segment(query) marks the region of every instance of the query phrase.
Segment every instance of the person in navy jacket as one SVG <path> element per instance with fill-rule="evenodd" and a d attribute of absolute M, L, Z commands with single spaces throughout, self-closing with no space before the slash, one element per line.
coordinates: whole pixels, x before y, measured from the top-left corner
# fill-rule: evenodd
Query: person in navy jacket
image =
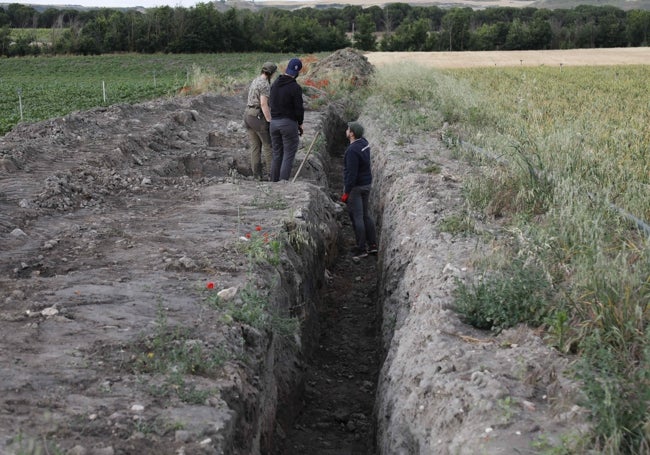
<path fill-rule="evenodd" d="M 356 260 L 377 253 L 377 243 L 375 222 L 369 213 L 369 198 L 372 181 L 370 145 L 364 136 L 364 127 L 358 122 L 350 122 L 346 130 L 346 136 L 350 143 L 345 152 L 344 159 L 344 193 L 341 198 L 342 202 L 346 203 L 355 234 L 356 246 L 352 251 L 353 259 Z"/>

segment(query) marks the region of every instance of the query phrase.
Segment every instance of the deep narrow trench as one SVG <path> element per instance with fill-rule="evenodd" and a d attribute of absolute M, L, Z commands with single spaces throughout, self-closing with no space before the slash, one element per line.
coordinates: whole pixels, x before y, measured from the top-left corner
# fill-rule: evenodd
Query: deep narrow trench
<path fill-rule="evenodd" d="M 339 255 L 329 267 L 327 272 L 329 277 L 319 315 L 319 330 L 317 346 L 312 355 L 305 363 L 305 385 L 297 416 L 291 424 L 285 424 L 284 433 L 276 443 L 275 455 L 307 455 L 375 455 L 375 429 L 373 412 L 380 357 L 380 309 L 377 302 L 377 256 L 370 256 L 355 263 L 348 251 L 354 246 L 354 235 L 346 208 L 337 214 L 341 230 L 339 234 L 338 251 Z M 330 119 L 326 129 L 329 158 L 328 182 L 330 196 L 337 201 L 340 196 L 343 177 L 343 153 L 348 144 L 345 138 L 345 123 L 338 119 Z"/>

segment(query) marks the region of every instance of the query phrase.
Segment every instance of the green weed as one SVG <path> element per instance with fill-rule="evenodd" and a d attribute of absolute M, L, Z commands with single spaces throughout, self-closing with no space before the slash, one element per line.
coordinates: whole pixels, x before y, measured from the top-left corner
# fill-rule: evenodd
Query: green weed
<path fill-rule="evenodd" d="M 573 431 L 569 431 L 560 437 L 560 441 L 552 441 L 547 435 L 542 434 L 535 439 L 531 444 L 532 448 L 536 450 L 536 453 L 543 455 L 571 455 L 589 453 L 589 449 L 588 448 L 590 443 L 588 435 Z"/>
<path fill-rule="evenodd" d="M 584 382 L 584 390 L 587 397 L 586 406 L 593 412 L 599 444 L 608 453 L 645 453 L 650 447 L 650 412 L 647 405 L 650 400 L 650 373 L 647 367 L 650 363 L 650 327 L 635 327 L 635 320 L 629 320 L 615 326 L 595 328 L 582 342 L 583 355 L 576 369 L 576 373 Z"/>
<path fill-rule="evenodd" d="M 475 231 L 474 224 L 472 220 L 468 214 L 453 214 L 443 219 L 440 224 L 440 231 L 447 232 L 453 235 L 462 234 L 470 234 Z"/>
<path fill-rule="evenodd" d="M 65 455 L 66 452 L 55 443 L 49 440 L 44 436 L 41 438 L 37 438 L 26 436 L 22 432 L 8 441 L 12 450 L 15 455 Z"/>
<path fill-rule="evenodd" d="M 422 169 L 422 172 L 429 174 L 439 174 L 441 171 L 441 167 L 439 164 L 435 163 L 431 163 L 427 165 Z"/>
<path fill-rule="evenodd" d="M 525 264 L 521 259 L 516 259 L 510 266 L 486 275 L 476 283 L 467 284 L 458 280 L 454 295 L 454 306 L 465 322 L 479 329 L 493 330 L 497 332 L 523 322 L 532 326 L 539 326 L 548 310 L 547 305 L 547 299 L 550 288 L 543 273 L 537 267 Z"/>
<path fill-rule="evenodd" d="M 267 185 L 258 185 L 258 191 L 253 198 L 252 205 L 257 208 L 268 210 L 284 210 L 290 206 L 285 199 L 272 191 L 271 187 Z"/>
<path fill-rule="evenodd" d="M 255 264 L 264 263 L 268 263 L 274 266 L 279 265 L 282 248 L 282 243 L 275 234 L 271 234 L 263 231 L 262 227 L 258 225 L 254 231 L 245 234 L 240 245 L 241 251 L 247 256 L 250 268 Z"/>
<path fill-rule="evenodd" d="M 205 349 L 199 341 L 192 339 L 190 330 L 178 328 L 173 329 L 168 326 L 166 316 L 160 307 L 158 311 L 157 327 L 154 334 L 145 338 L 139 343 L 135 347 L 138 352 L 133 358 L 132 367 L 135 373 L 176 373 L 207 376 L 214 376 L 223 364 L 225 360 L 225 356 L 222 350 L 218 348 Z"/>
<path fill-rule="evenodd" d="M 513 400 L 511 396 L 507 396 L 507 397 L 497 400 L 497 403 L 502 412 L 502 422 L 505 424 L 509 423 L 515 414 L 514 404 Z"/>
<path fill-rule="evenodd" d="M 160 398 L 168 399 L 175 396 L 185 403 L 194 404 L 204 404 L 209 397 L 214 394 L 214 391 L 197 389 L 195 384 L 188 383 L 183 375 L 177 372 L 173 372 L 167 376 L 164 383 L 159 386 L 150 386 L 149 393 L 153 396 Z"/>
<path fill-rule="evenodd" d="M 271 331 L 283 337 L 290 337 L 296 334 L 299 327 L 299 321 L 295 318 L 282 316 L 273 308 L 269 304 L 267 295 L 263 295 L 262 290 L 255 288 L 249 281 L 239 292 L 239 298 L 228 302 L 221 302 L 221 309 L 225 314 L 226 320 L 232 320 L 241 323 L 246 324 L 259 330 L 266 330 Z"/>

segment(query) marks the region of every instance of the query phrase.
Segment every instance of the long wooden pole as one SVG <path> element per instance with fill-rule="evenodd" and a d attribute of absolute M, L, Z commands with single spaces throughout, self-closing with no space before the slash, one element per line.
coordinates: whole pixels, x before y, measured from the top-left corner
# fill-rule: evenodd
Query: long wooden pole
<path fill-rule="evenodd" d="M 310 146 L 303 160 L 294 177 L 292 181 L 292 183 L 294 183 L 300 172 L 312 149 L 314 145 L 316 140 L 320 133 L 320 131 L 318 131 L 314 137 Z"/>

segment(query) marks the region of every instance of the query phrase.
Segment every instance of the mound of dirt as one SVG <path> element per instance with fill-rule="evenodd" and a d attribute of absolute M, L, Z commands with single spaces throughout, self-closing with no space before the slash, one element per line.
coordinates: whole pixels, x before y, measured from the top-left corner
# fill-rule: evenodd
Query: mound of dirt
<path fill-rule="evenodd" d="M 367 85 L 374 72 L 374 68 L 365 55 L 359 51 L 353 48 L 345 48 L 335 52 L 311 65 L 307 73 L 306 77 L 311 77 L 319 79 L 330 79 L 347 82 L 355 86 L 360 86 Z"/>

